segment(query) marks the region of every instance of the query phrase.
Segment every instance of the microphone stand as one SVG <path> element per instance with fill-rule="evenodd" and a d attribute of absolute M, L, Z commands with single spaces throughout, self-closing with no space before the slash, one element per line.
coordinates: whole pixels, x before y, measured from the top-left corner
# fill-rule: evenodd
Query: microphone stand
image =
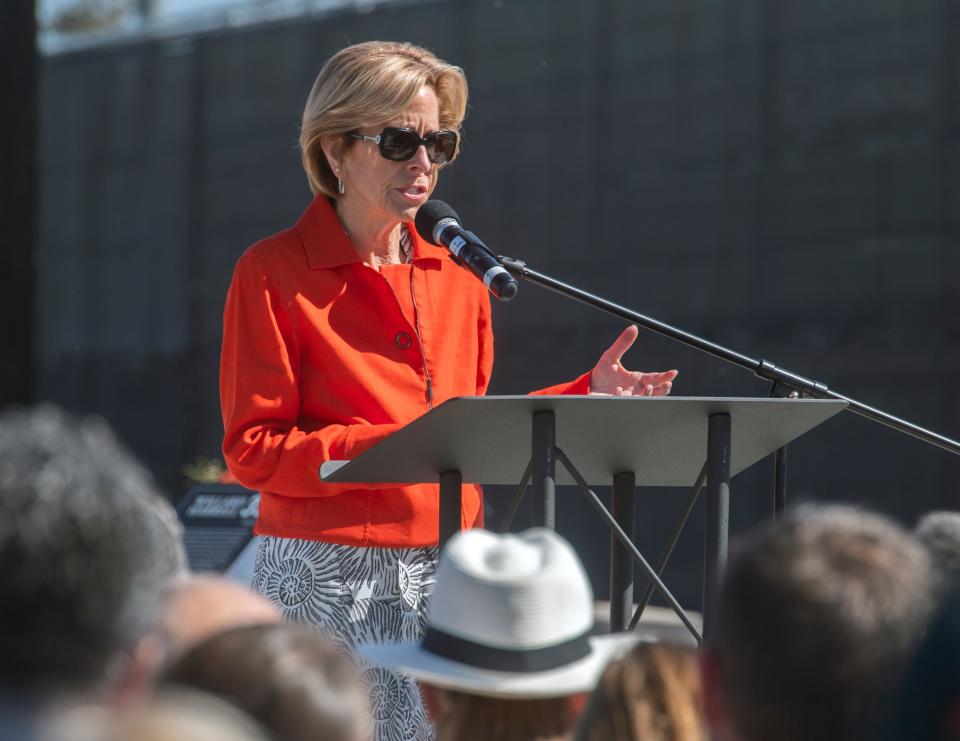
<path fill-rule="evenodd" d="M 707 485 L 705 555 L 704 628 L 708 611 L 713 612 L 716 583 L 726 557 L 727 525 L 727 504 L 718 491 L 724 484 L 707 482 L 710 477 L 722 482 L 728 472 L 721 466 L 713 471 L 709 457 L 694 486 L 682 512 L 654 567 L 647 562 L 632 543 L 633 481 L 619 488 L 615 476 L 612 512 L 608 512 L 586 483 L 575 475 L 579 487 L 589 495 L 621 544 L 620 549 L 612 541 L 611 560 L 611 630 L 635 629 L 655 589 L 660 591 L 699 641 L 701 636 L 693 629 L 660 578 L 699 495 L 700 489 Z M 495 256 L 501 265 L 514 276 L 662 335 L 752 372 L 757 376 L 772 383 L 771 396 L 838 400 L 846 403 L 848 409 L 866 418 L 952 453 L 960 455 L 960 443 L 947 437 L 831 390 L 825 383 L 809 379 L 765 360 L 752 358 L 548 276 L 528 266 L 524 261 L 504 256 Z M 774 452 L 774 519 L 781 518 L 785 509 L 787 450 L 785 446 Z M 633 608 L 633 568 L 627 563 L 630 555 L 648 577 L 648 585 L 629 621 L 625 620 Z M 508 527 L 527 483 L 526 473 L 503 528 Z M 573 475 L 574 470 L 562 456 L 563 462 Z M 711 417 L 711 435 L 714 421 Z"/>
<path fill-rule="evenodd" d="M 838 400 L 846 402 L 849 410 L 878 423 L 960 456 L 960 443 L 952 439 L 831 390 L 826 384 L 806 378 L 763 359 L 757 360 L 683 330 L 637 312 L 536 271 L 520 260 L 498 255 L 499 262 L 514 276 L 638 325 L 720 359 L 751 371 L 757 376 L 774 384 L 771 396 L 797 395 L 809 398 Z"/>

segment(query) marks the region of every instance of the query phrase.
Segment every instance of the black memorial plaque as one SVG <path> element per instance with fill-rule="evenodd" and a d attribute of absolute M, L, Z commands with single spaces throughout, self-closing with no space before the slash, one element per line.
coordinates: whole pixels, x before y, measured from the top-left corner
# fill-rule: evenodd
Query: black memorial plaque
<path fill-rule="evenodd" d="M 238 485 L 198 484 L 191 488 L 177 508 L 178 514 L 184 526 L 184 540 L 191 571 L 225 572 L 251 540 L 259 506 L 259 493 Z"/>

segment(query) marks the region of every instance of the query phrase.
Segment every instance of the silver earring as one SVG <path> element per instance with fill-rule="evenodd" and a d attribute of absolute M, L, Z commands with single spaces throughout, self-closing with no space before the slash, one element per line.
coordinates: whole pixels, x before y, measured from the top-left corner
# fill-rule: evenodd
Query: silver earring
<path fill-rule="evenodd" d="M 345 192 L 344 184 L 342 178 L 338 178 L 338 190 L 340 194 L 344 194 Z"/>

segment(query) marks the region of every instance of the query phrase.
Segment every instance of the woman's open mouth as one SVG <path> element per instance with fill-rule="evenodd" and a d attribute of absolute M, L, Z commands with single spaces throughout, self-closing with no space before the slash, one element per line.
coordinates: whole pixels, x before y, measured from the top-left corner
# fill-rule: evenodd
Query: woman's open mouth
<path fill-rule="evenodd" d="M 421 203 L 427 200 L 428 194 L 428 190 L 424 185 L 412 184 L 407 186 L 396 189 L 404 198 L 414 203 Z"/>

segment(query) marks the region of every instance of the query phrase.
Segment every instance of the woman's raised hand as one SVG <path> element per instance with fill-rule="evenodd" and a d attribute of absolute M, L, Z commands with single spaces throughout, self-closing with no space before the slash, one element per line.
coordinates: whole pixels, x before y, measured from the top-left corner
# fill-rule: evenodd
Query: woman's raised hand
<path fill-rule="evenodd" d="M 658 372 L 648 372 L 630 371 L 621 366 L 621 358 L 637 339 L 639 331 L 635 324 L 627 327 L 615 341 L 602 355 L 590 375 L 590 393 L 621 396 L 664 396 L 669 394 L 674 380 L 678 374 L 677 370 Z"/>

